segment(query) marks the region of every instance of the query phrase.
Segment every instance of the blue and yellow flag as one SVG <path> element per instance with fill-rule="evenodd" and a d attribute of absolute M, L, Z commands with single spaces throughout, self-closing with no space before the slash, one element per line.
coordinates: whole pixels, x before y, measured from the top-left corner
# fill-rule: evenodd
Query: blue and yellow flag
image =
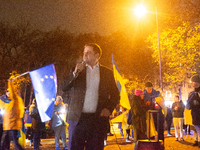
<path fill-rule="evenodd" d="M 121 106 L 130 110 L 131 106 L 130 108 L 130 105 L 128 97 L 125 86 L 122 76 L 120 74 L 119 70 L 115 61 L 113 57 L 113 54 L 112 56 L 112 60 L 113 66 L 114 76 L 118 89 L 120 93 L 120 104 Z"/>
<path fill-rule="evenodd" d="M 22 127 L 20 131 L 18 131 L 18 138 L 19 136 L 18 141 L 19 143 L 24 149 L 26 145 L 25 138 L 26 140 L 25 129 L 24 122 L 24 118 L 22 118 Z"/>
<path fill-rule="evenodd" d="M 46 66 L 30 72 L 30 75 L 34 90 L 35 97 L 36 99 L 37 105 L 42 122 L 45 122 L 50 120 L 53 112 L 54 105 L 57 89 L 57 78 L 55 68 L 53 64 Z"/>

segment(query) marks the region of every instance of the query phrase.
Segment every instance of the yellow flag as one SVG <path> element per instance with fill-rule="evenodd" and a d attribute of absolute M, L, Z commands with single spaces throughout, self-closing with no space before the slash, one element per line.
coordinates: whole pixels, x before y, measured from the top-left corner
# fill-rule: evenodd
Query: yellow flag
<path fill-rule="evenodd" d="M 164 99 L 162 97 L 160 93 L 159 97 L 156 97 L 155 99 L 156 101 L 162 108 L 163 113 L 166 118 L 167 112 L 167 108 L 164 103 Z"/>
<path fill-rule="evenodd" d="M 111 120 L 112 123 L 117 123 L 122 122 L 123 117 L 126 112 L 123 112 L 123 113 L 116 117 Z"/>
<path fill-rule="evenodd" d="M 115 79 L 118 89 L 120 93 L 120 104 L 121 106 L 130 110 L 131 107 L 130 106 L 129 100 L 126 90 L 124 82 L 122 76 L 120 74 L 119 70 L 113 57 L 113 54 L 112 56 L 113 70 Z"/>

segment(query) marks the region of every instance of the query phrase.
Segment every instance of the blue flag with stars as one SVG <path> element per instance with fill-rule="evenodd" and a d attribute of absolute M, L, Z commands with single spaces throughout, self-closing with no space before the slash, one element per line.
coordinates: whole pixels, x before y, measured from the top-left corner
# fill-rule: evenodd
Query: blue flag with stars
<path fill-rule="evenodd" d="M 38 109 L 42 122 L 45 122 L 50 120 L 53 112 L 54 105 L 57 89 L 57 78 L 55 68 L 53 64 L 46 66 L 33 71 L 29 72 L 33 86 L 34 90 L 35 97 L 37 104 Z"/>

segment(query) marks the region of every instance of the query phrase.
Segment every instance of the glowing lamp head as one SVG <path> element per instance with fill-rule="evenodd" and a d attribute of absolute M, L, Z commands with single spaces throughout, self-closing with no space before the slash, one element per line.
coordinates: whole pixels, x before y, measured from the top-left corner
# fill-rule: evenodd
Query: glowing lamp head
<path fill-rule="evenodd" d="M 137 17 L 141 18 L 141 17 L 145 16 L 145 15 L 147 12 L 146 8 L 141 4 L 137 6 L 134 10 L 135 13 Z"/>

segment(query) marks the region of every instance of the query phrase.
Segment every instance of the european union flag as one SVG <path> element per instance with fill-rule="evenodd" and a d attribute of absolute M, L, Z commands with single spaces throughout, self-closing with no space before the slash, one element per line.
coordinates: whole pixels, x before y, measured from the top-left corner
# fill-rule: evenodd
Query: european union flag
<path fill-rule="evenodd" d="M 54 106 L 55 99 L 57 90 L 57 78 L 55 68 L 53 64 L 46 66 L 30 72 L 28 73 L 30 74 L 34 90 L 35 97 L 36 99 L 37 105 L 42 122 L 45 122 L 51 119 L 52 114 Z"/>

